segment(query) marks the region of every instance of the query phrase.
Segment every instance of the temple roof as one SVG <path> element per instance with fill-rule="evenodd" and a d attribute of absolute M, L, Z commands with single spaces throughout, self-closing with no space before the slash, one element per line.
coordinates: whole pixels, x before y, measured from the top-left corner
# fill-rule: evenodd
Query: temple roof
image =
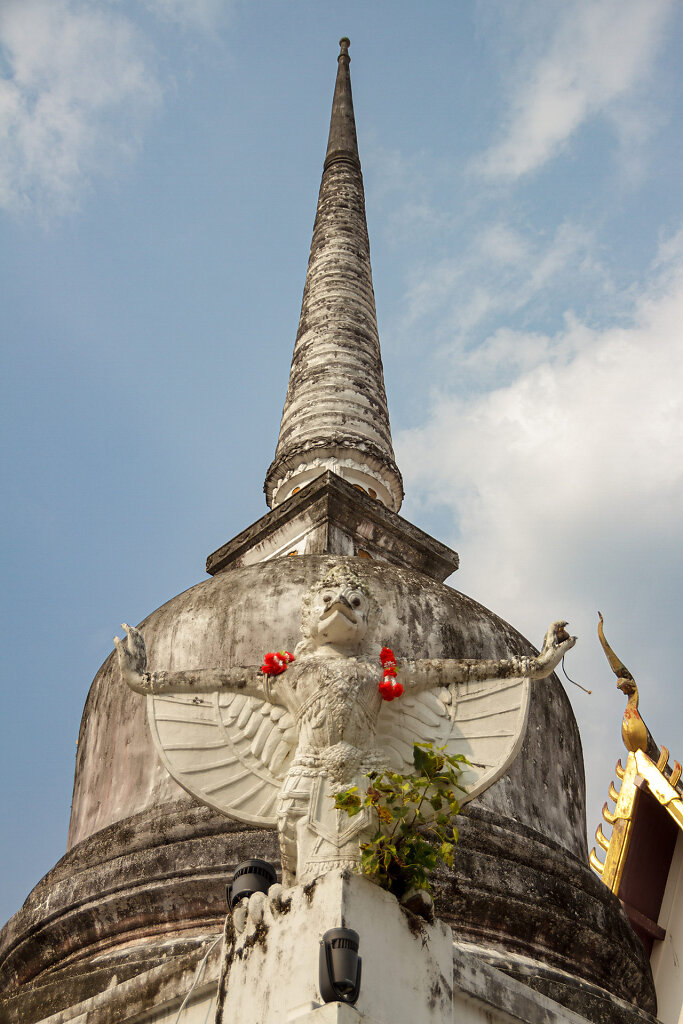
<path fill-rule="evenodd" d="M 275 457 L 267 473 L 264 489 L 271 508 L 329 469 L 397 512 L 403 499 L 402 477 L 394 460 L 376 316 L 362 175 L 358 152 L 349 69 L 348 38 L 341 39 L 328 142 L 316 214 L 298 330 Z"/>
<path fill-rule="evenodd" d="M 590 855 L 590 864 L 605 884 L 620 898 L 633 927 L 650 954 L 654 943 L 665 939 L 667 933 L 660 920 L 669 873 L 673 870 L 674 851 L 679 834 L 683 829 L 683 788 L 681 763 L 675 759 L 671 765 L 669 749 L 655 740 L 640 715 L 638 686 L 633 676 L 606 641 L 601 615 L 598 634 L 609 664 L 617 678 L 617 686 L 629 697 L 622 721 L 622 739 L 629 752 L 625 767 L 618 761 L 614 770 L 621 785 L 618 791 L 613 780 L 609 787 L 609 798 L 616 804 L 613 812 L 606 801 L 602 812 L 604 821 L 613 828 L 607 837 L 600 823 L 595 832 L 596 843 L 606 854 L 602 862 L 594 847 Z"/>

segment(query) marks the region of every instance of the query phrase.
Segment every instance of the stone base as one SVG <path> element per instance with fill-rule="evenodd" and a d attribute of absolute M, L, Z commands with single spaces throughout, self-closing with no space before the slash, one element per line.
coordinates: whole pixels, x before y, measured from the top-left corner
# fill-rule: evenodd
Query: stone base
<path fill-rule="evenodd" d="M 247 915 L 237 909 L 234 918 L 237 928 L 243 928 L 226 947 L 221 989 L 225 994 L 215 1024 L 333 1024 L 416 1024 L 446 1024 L 452 1020 L 452 938 L 450 929 L 439 921 L 431 925 L 402 909 L 395 898 L 360 876 L 335 870 L 309 886 L 283 890 L 274 886 L 269 897 L 252 896 Z M 323 1004 L 319 987 L 319 946 L 325 931 L 344 926 L 359 932 L 362 972 L 360 994 L 355 1007 L 337 1003 Z"/>

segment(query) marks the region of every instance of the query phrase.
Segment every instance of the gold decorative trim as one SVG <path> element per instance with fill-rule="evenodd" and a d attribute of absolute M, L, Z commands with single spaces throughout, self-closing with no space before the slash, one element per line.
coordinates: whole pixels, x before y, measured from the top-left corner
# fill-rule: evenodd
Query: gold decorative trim
<path fill-rule="evenodd" d="M 610 842 L 605 836 L 603 832 L 601 823 L 599 823 L 596 829 L 595 833 L 595 837 L 596 841 L 601 848 L 606 852 L 609 848 Z"/>
<path fill-rule="evenodd" d="M 669 781 L 672 787 L 676 787 L 681 777 L 682 768 L 681 764 L 677 761 L 675 761 L 673 770 Z"/>
<path fill-rule="evenodd" d="M 609 841 L 603 836 L 601 824 L 596 831 L 596 842 L 606 850 L 605 864 L 601 866 L 597 856 L 591 855 L 590 864 L 601 876 L 605 884 L 614 892 L 618 892 L 622 876 L 632 828 L 632 817 L 637 794 L 636 779 L 638 772 L 634 756 L 631 752 L 624 769 L 621 765 L 621 761 L 617 761 L 616 774 L 621 780 L 621 786 L 618 794 L 613 782 L 610 783 L 609 794 L 616 804 L 614 814 L 610 812 L 607 803 L 603 810 L 603 816 L 612 826 L 612 833 Z"/>
<path fill-rule="evenodd" d="M 589 859 L 590 866 L 600 875 L 602 876 L 604 868 L 604 865 L 597 857 L 595 849 L 593 849 L 590 854 Z"/>
<path fill-rule="evenodd" d="M 604 820 L 609 824 L 613 825 L 616 820 L 616 816 L 610 812 L 608 803 L 606 801 L 602 810 L 602 815 Z"/>
<path fill-rule="evenodd" d="M 679 828 L 683 829 L 683 799 L 677 791 L 664 777 L 660 769 L 641 751 L 637 751 L 634 759 L 639 773 L 647 782 L 650 792 L 674 819 Z"/>
<path fill-rule="evenodd" d="M 657 768 L 661 773 L 667 764 L 669 759 L 669 750 L 666 746 L 662 745 L 659 758 L 656 765 Z"/>

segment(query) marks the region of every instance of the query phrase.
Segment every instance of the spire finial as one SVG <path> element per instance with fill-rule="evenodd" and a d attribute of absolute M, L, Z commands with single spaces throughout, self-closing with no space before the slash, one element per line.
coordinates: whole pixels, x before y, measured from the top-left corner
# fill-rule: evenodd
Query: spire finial
<path fill-rule="evenodd" d="M 362 176 L 358 152 L 349 68 L 348 37 L 341 38 L 328 141 L 297 336 L 275 458 L 264 481 L 267 501 L 272 508 L 329 469 L 394 510 L 398 512 L 403 496 L 402 478 L 394 459 L 384 383 L 371 272 Z"/>
<path fill-rule="evenodd" d="M 354 160 L 360 169 L 349 68 L 350 60 L 348 49 L 350 42 L 346 36 L 340 40 L 340 53 L 338 57 L 338 68 L 334 93 L 325 166 L 326 168 L 331 161 L 339 159 Z"/>

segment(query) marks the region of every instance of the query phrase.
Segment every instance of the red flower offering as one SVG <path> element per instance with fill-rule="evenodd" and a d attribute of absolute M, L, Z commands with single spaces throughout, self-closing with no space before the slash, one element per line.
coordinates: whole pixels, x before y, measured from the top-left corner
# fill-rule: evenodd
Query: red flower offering
<path fill-rule="evenodd" d="M 381 649 L 380 656 L 380 661 L 384 668 L 389 664 L 396 666 L 396 661 L 395 656 L 392 650 L 385 646 Z"/>
<path fill-rule="evenodd" d="M 261 667 L 261 671 L 266 675 L 275 676 L 284 672 L 289 664 L 295 660 L 294 655 L 287 651 L 281 651 L 279 652 L 269 652 L 264 657 L 264 662 Z"/>
<path fill-rule="evenodd" d="M 380 656 L 380 661 L 383 667 L 383 678 L 378 687 L 380 694 L 384 700 L 391 701 L 403 694 L 404 690 L 402 684 L 397 681 L 397 662 L 393 651 L 386 646 L 381 649 Z"/>

